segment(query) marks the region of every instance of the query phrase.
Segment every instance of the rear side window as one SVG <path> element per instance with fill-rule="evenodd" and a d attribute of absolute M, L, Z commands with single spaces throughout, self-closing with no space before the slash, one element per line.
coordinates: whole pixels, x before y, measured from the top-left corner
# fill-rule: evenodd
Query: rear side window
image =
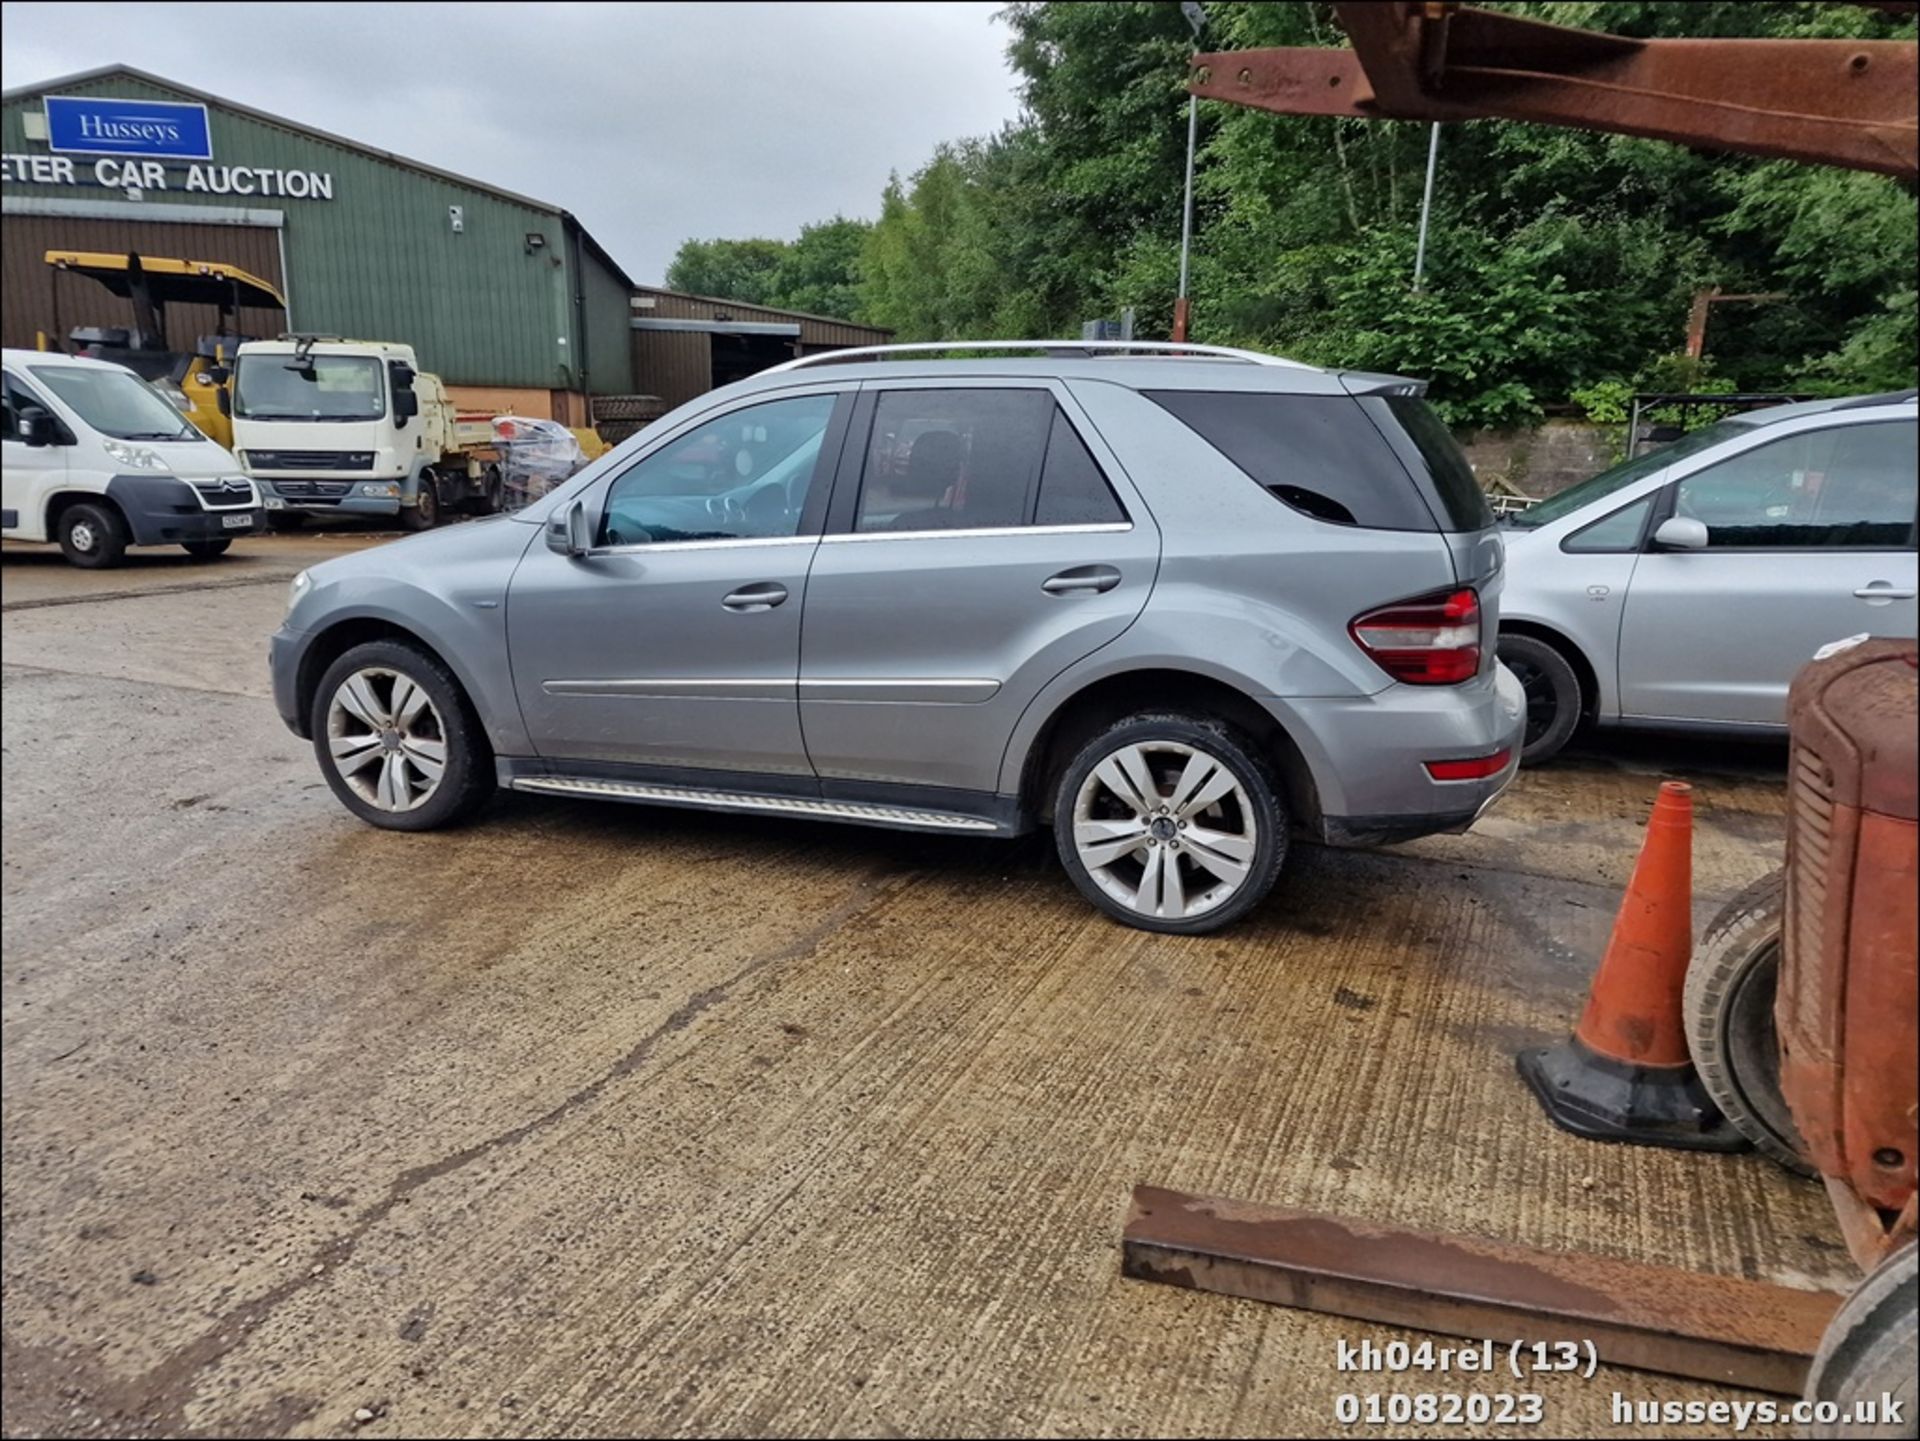
<path fill-rule="evenodd" d="M 1363 398 L 1361 405 L 1401 453 L 1401 458 L 1417 476 L 1424 475 L 1445 519 L 1444 529 L 1473 532 L 1494 524 L 1491 508 L 1464 452 L 1430 405 L 1418 396 L 1389 396 Z M 1405 453 L 1410 444 L 1415 455 Z"/>
<path fill-rule="evenodd" d="M 1405 466 L 1377 427 L 1351 398 L 1263 393 L 1166 390 L 1141 392 L 1188 426 L 1272 495 L 1295 509 L 1327 522 L 1375 529 L 1435 531 L 1435 516 L 1421 498 Z"/>

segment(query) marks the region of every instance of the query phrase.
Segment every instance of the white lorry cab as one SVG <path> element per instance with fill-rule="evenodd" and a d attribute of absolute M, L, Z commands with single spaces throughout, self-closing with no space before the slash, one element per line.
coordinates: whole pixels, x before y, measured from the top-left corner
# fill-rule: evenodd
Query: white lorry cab
<path fill-rule="evenodd" d="M 236 454 L 244 469 L 260 486 L 271 526 L 290 527 L 316 516 L 396 517 L 410 529 L 429 529 L 449 509 L 492 511 L 500 508 L 501 488 L 489 421 L 462 422 L 437 376 L 419 371 L 414 350 L 406 344 L 301 335 L 244 343 L 236 353 L 231 409 Z"/>
<path fill-rule="evenodd" d="M 259 491 L 228 451 L 202 434 L 157 390 L 121 364 L 51 352 L 8 349 L 0 353 L 4 368 L 4 423 L 1 432 L 0 532 L 7 539 L 58 543 L 69 562 L 95 569 L 118 564 L 129 545 L 180 545 L 191 555 L 208 559 L 226 552 L 234 537 L 263 529 L 264 512 Z"/>

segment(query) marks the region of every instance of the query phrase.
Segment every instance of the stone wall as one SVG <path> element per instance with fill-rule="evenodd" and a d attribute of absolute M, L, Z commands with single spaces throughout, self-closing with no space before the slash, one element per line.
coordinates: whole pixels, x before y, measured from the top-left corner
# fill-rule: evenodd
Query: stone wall
<path fill-rule="evenodd" d="M 1461 432 L 1457 435 L 1484 489 L 1496 494 L 1507 488 L 1533 498 L 1545 498 L 1614 464 L 1624 439 L 1623 427 L 1568 420 L 1548 420 L 1538 427 L 1503 431 L 1486 430 Z"/>

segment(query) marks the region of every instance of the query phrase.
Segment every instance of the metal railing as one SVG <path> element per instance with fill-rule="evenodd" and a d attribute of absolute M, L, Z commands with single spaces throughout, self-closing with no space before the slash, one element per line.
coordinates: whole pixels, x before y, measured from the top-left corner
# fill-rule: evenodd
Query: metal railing
<path fill-rule="evenodd" d="M 1140 340 L 1118 341 L 1063 340 L 987 340 L 908 343 L 844 348 L 798 358 L 776 365 L 761 373 L 774 373 L 855 359 L 937 355 L 955 351 L 1008 352 L 1034 351 L 1063 354 L 1111 353 L 1150 356 L 1192 356 L 1298 369 L 1314 368 L 1297 361 L 1248 350 L 1204 344 Z"/>

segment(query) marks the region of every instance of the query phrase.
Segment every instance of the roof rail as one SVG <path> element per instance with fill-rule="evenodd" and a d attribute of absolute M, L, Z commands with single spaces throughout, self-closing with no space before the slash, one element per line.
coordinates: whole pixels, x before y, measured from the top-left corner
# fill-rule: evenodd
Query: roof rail
<path fill-rule="evenodd" d="M 1054 353 L 1110 352 L 1155 355 L 1186 355 L 1233 360 L 1247 363 L 1301 369 L 1313 368 L 1300 362 L 1245 349 L 1203 344 L 1153 341 L 1030 340 L 988 340 L 905 343 L 836 349 L 787 361 L 759 373 L 768 374 L 861 358 L 878 358 L 957 351 L 1040 351 Z"/>

